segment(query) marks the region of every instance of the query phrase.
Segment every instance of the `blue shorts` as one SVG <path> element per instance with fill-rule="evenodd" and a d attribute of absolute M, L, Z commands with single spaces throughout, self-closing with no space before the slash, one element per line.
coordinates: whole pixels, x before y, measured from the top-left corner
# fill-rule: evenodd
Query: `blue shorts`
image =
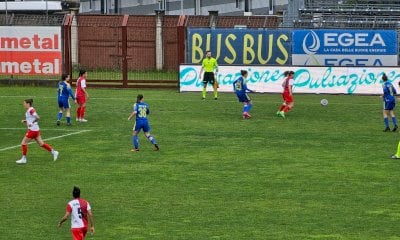
<path fill-rule="evenodd" d="M 134 124 L 133 130 L 139 133 L 142 128 L 144 132 L 148 132 L 150 131 L 150 127 L 148 121 L 136 121 L 135 126 Z"/>
<path fill-rule="evenodd" d="M 394 110 L 395 106 L 395 101 L 384 101 L 384 110 L 390 110 L 388 111 L 393 110 Z"/>
<path fill-rule="evenodd" d="M 247 93 L 238 93 L 235 95 L 237 95 L 239 102 L 249 102 L 251 99 L 248 95 Z"/>
<path fill-rule="evenodd" d="M 70 106 L 68 98 L 58 98 L 58 104 L 59 108 L 63 108 L 66 109 L 70 108 Z"/>

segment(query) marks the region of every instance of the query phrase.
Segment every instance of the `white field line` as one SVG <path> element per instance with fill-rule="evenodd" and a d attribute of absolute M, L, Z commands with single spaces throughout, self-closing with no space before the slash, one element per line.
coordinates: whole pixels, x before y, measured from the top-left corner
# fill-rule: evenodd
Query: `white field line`
<path fill-rule="evenodd" d="M 41 131 L 57 131 L 72 132 L 76 132 L 76 130 L 68 130 L 59 128 L 58 130 L 57 128 L 51 129 L 44 129 L 40 128 Z M 27 128 L 0 128 L 0 130 L 27 130 Z"/>
<path fill-rule="evenodd" d="M 92 131 L 90 130 L 84 130 L 80 131 L 71 133 L 58 136 L 45 139 L 42 140 L 47 141 L 61 138 L 73 135 L 80 134 L 82 133 Z M 20 147 L 21 146 L 20 144 L 18 145 L 13 146 L 0 149 L 0 152 L 3 151 Z M 33 142 L 28 143 L 31 144 L 35 142 Z"/>

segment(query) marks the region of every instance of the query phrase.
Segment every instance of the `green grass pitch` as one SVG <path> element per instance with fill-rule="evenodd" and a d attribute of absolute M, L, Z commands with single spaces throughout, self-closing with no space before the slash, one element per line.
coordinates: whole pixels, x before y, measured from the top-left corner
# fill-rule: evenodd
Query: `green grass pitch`
<path fill-rule="evenodd" d="M 66 204 L 71 198 L 72 186 L 81 186 L 82 197 L 91 203 L 95 219 L 96 234 L 88 239 L 263 239 L 374 239 L 400 239 L 400 161 L 391 160 L 389 156 L 395 152 L 400 137 L 399 133 L 384 133 L 381 113 L 382 99 L 377 96 L 309 95 L 295 95 L 295 109 L 284 119 L 276 117 L 275 112 L 281 101 L 280 94 L 252 94 L 254 102 L 252 111 L 253 119 L 241 120 L 241 106 L 232 93 L 221 94 L 217 102 L 210 98 L 201 102 L 201 93 L 179 93 L 172 91 L 131 89 L 127 90 L 92 89 L 88 87 L 90 98 L 87 108 L 88 123 L 79 124 L 73 121 L 73 127 L 55 125 L 57 109 L 55 88 L 0 87 L 0 239 L 71 239 L 69 220 L 58 230 L 56 225 L 64 213 Z M 20 121 L 24 116 L 23 99 L 34 97 L 34 106 L 41 117 L 40 125 L 43 138 L 60 152 L 59 161 L 53 162 L 51 154 L 38 147 L 36 143 L 29 145 L 27 165 L 16 165 L 21 153 L 19 144 L 26 131 Z M 134 122 L 127 120 L 137 93 L 143 93 L 151 110 L 150 125 L 161 150 L 153 153 L 151 144 L 140 134 L 140 152 L 131 152 L 131 130 Z M 329 105 L 324 107 L 319 104 L 321 98 L 329 99 Z"/>

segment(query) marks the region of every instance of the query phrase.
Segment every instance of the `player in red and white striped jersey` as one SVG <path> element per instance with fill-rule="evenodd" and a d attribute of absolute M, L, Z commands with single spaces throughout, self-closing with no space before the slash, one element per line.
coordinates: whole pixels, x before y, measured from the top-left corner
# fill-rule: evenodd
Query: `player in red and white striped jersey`
<path fill-rule="evenodd" d="M 80 198 L 80 190 L 78 187 L 74 187 L 72 192 L 74 199 L 69 202 L 66 207 L 66 213 L 60 221 L 57 227 L 61 227 L 63 223 L 67 220 L 70 215 L 71 217 L 71 232 L 74 240 L 83 240 L 86 235 L 88 227 L 88 216 L 91 225 L 90 230 L 91 234 L 94 234 L 94 219 L 92 213 L 90 203 L 85 200 Z"/>
<path fill-rule="evenodd" d="M 293 86 L 294 82 L 293 78 L 295 73 L 292 71 L 287 71 L 283 74 L 286 78 L 282 84 L 282 86 L 284 90 L 282 94 L 283 99 L 284 101 L 279 108 L 276 114 L 284 118 L 286 113 L 292 109 L 294 105 L 293 92 Z"/>
<path fill-rule="evenodd" d="M 86 82 L 87 74 L 86 70 L 81 69 L 79 74 L 79 78 L 77 79 L 76 86 L 76 103 L 78 104 L 76 120 L 80 122 L 86 122 L 88 121 L 84 118 L 86 106 L 86 101 L 88 100 L 89 96 L 88 92 L 86 90 Z"/>
<path fill-rule="evenodd" d="M 24 137 L 21 143 L 22 151 L 22 157 L 21 159 L 16 161 L 17 164 L 23 164 L 27 163 L 27 159 L 26 157 L 28 148 L 27 146 L 32 139 L 33 141 L 33 139 L 42 147 L 53 154 L 53 158 L 55 162 L 56 161 L 58 157 L 59 153 L 56 151 L 49 145 L 42 140 L 39 127 L 38 122 L 40 118 L 36 111 L 32 106 L 33 102 L 33 99 L 28 99 L 24 100 L 24 106 L 27 110 L 25 114 L 25 120 L 20 121 L 27 125 L 28 131 Z"/>

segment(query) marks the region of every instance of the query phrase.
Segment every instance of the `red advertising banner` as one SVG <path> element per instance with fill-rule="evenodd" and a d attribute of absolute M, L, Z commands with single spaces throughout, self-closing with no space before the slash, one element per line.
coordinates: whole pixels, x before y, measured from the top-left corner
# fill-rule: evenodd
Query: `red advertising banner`
<path fill-rule="evenodd" d="M 37 74 L 44 75 L 60 75 L 62 70 L 61 67 L 62 62 L 61 41 L 61 27 L 23 27 L 15 26 L 11 27 L 3 26 L 0 29 L 0 74 L 26 74 L 33 75 Z"/>

